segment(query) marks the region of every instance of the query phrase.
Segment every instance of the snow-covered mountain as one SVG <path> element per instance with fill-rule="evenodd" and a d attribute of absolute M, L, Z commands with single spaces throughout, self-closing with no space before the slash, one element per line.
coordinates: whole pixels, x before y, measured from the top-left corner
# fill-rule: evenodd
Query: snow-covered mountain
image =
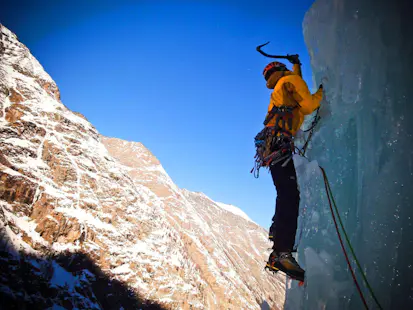
<path fill-rule="evenodd" d="M 268 304 L 273 310 L 282 308 L 285 296 L 285 277 L 271 275 L 263 270 L 269 251 L 266 231 L 248 218 L 244 212 L 233 206 L 215 202 L 205 195 L 178 188 L 173 182 L 154 155 L 140 143 L 104 137 L 80 114 L 71 111 L 62 104 L 59 91 L 55 83 L 29 51 L 8 28 L 0 25 L 0 261 L 0 296 L 15 309 L 31 304 L 30 309 L 73 309 L 127 309 L 150 308 L 177 309 L 260 309 L 260 304 Z"/>

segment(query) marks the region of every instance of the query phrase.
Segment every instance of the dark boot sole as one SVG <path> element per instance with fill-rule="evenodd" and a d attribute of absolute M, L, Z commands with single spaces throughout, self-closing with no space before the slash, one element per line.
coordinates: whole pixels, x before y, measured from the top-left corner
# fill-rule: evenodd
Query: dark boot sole
<path fill-rule="evenodd" d="M 271 265 L 267 263 L 265 269 L 268 269 L 274 273 L 276 273 L 279 271 L 283 272 L 284 273 L 290 278 L 294 280 L 296 280 L 300 282 L 304 282 L 305 279 L 304 274 L 296 274 L 292 273 L 287 270 L 283 268 L 278 268 L 278 266 L 271 266 Z"/>

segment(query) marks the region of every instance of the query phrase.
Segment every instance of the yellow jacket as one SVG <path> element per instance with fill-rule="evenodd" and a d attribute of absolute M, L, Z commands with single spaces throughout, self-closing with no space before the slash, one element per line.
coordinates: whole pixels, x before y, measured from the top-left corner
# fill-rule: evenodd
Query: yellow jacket
<path fill-rule="evenodd" d="M 268 111 L 267 116 L 274 106 L 281 107 L 296 107 L 293 111 L 292 128 L 289 128 L 288 122 L 283 122 L 280 120 L 278 125 L 282 128 L 284 123 L 287 130 L 294 136 L 301 126 L 304 119 L 304 115 L 310 114 L 319 107 L 323 95 L 322 88 L 319 88 L 315 94 L 311 94 L 306 83 L 301 76 L 301 69 L 299 64 L 294 64 L 293 71 L 276 72 L 271 75 L 267 82 L 267 87 L 274 90 L 271 95 L 270 103 L 268 107 Z M 274 116 L 266 126 L 275 126 L 277 116 Z"/>

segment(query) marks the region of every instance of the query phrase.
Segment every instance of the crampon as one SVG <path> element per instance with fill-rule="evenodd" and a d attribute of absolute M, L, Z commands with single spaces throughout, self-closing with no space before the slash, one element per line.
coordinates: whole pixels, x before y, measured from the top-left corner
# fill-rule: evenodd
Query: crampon
<path fill-rule="evenodd" d="M 264 269 L 267 270 L 267 269 L 274 274 L 278 273 L 280 271 L 284 273 L 287 277 L 293 280 L 295 280 L 299 282 L 298 284 L 300 287 L 304 285 L 304 279 L 305 281 L 304 275 L 300 276 L 289 273 L 287 270 L 280 269 L 267 263 L 267 264 Z"/>

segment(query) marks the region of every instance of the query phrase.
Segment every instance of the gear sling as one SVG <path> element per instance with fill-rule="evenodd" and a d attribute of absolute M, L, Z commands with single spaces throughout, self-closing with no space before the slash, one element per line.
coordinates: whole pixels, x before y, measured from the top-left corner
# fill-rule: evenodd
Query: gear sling
<path fill-rule="evenodd" d="M 274 106 L 267 116 L 264 122 L 264 129 L 257 134 L 255 138 L 256 153 L 255 157 L 255 165 L 251 172 L 254 172 L 254 175 L 257 179 L 259 175 L 259 169 L 262 167 L 268 167 L 277 163 L 285 159 L 290 159 L 291 156 L 294 149 L 294 145 L 291 132 L 287 129 L 286 124 L 288 128 L 292 128 L 293 118 L 293 110 L 297 107 L 280 107 Z M 267 126 L 268 124 L 275 117 L 275 126 Z"/>

